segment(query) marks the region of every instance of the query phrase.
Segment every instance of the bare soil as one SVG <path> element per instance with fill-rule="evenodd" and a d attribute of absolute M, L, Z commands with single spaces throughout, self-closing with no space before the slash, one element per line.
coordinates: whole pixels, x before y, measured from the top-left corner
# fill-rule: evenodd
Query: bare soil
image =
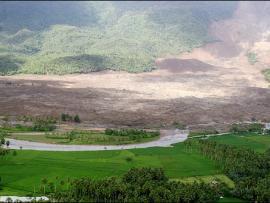
<path fill-rule="evenodd" d="M 79 114 L 82 120 L 90 126 L 121 126 L 160 127 L 170 125 L 175 121 L 188 124 L 231 122 L 241 120 L 249 120 L 253 117 L 260 119 L 269 119 L 270 111 L 270 89 L 252 83 L 248 78 L 240 77 L 241 73 L 239 69 L 222 69 L 214 68 L 210 70 L 202 72 L 174 72 L 166 70 L 159 70 L 148 73 L 132 74 L 120 72 L 103 72 L 84 75 L 50 76 L 20 75 L 4 77 L 0 77 L 0 115 L 16 116 L 27 115 L 50 115 L 59 116 L 63 111 L 72 114 Z"/>

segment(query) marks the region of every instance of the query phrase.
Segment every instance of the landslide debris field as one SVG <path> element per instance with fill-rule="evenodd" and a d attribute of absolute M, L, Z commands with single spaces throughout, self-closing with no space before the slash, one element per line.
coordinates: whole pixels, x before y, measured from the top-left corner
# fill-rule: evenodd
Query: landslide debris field
<path fill-rule="evenodd" d="M 58 116 L 63 112 L 78 113 L 83 121 L 96 125 L 122 125 L 137 126 L 158 127 L 164 124 L 171 124 L 175 121 L 190 124 L 217 122 L 232 122 L 238 120 L 249 120 L 253 117 L 266 120 L 270 112 L 270 90 L 262 76 L 251 73 L 243 73 L 240 68 L 232 68 L 212 66 L 196 60 L 169 59 L 179 65 L 170 67 L 147 73 L 132 74 L 123 72 L 103 72 L 81 75 L 51 76 L 22 75 L 0 77 L 0 115 L 53 115 Z M 182 61 L 189 68 L 187 72 L 177 66 L 181 67 Z M 205 68 L 198 72 L 198 66 L 201 62 Z"/>
<path fill-rule="evenodd" d="M 213 21 L 209 26 L 207 33 L 216 40 L 205 44 L 188 52 L 170 55 L 163 54 L 155 59 L 156 69 L 150 72 L 132 73 L 107 70 L 86 74 L 60 75 L 17 75 L 0 77 L 0 114 L 4 116 L 23 115 L 53 115 L 58 116 L 64 112 L 79 114 L 83 121 L 89 125 L 161 127 L 170 125 L 174 122 L 187 124 L 222 123 L 227 123 L 255 118 L 261 120 L 269 120 L 270 110 L 270 93 L 269 84 L 262 73 L 270 67 L 269 57 L 270 49 L 269 13 L 267 12 L 270 4 L 267 2 L 259 4 L 248 2 L 240 2 L 234 14 L 229 18 Z"/>

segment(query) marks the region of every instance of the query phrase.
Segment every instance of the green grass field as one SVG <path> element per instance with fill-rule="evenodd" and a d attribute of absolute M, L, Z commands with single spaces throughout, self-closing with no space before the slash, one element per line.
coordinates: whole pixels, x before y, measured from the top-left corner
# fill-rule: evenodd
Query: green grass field
<path fill-rule="evenodd" d="M 212 161 L 196 152 L 197 151 L 187 152 L 183 144 L 178 144 L 173 148 L 159 148 L 139 149 L 119 151 L 85 152 L 53 152 L 31 151 L 18 151 L 17 156 L 9 155 L 5 157 L 1 160 L 0 172 L 4 189 L 0 191 L 0 195 L 11 195 L 9 194 L 24 195 L 33 192 L 35 186 L 37 187 L 41 185 L 41 179 L 45 177 L 50 181 L 54 181 L 57 175 L 61 179 L 65 180 L 69 177 L 76 178 L 76 177 L 89 176 L 93 178 L 101 178 L 111 176 L 119 176 L 123 174 L 132 167 L 141 167 L 145 166 L 158 167 L 162 167 L 170 178 L 176 178 L 196 176 L 202 176 L 220 174 L 221 172 Z M 127 157 L 131 157 L 133 161 L 127 161 Z"/>
<path fill-rule="evenodd" d="M 269 147 L 270 149 L 270 135 L 264 135 L 266 136 L 260 135 L 242 135 L 244 136 L 238 135 L 226 135 L 222 136 L 213 137 L 209 138 L 223 144 L 227 144 L 239 147 L 249 148 L 254 150 L 258 152 L 265 152 Z"/>
<path fill-rule="evenodd" d="M 50 133 L 26 133 L 14 133 L 10 134 L 9 138 L 38 142 L 56 144 L 76 144 L 81 145 L 85 144 L 92 145 L 90 144 L 105 145 L 112 145 L 127 144 L 140 143 L 147 142 L 159 139 L 159 136 L 142 138 L 138 139 L 132 139 L 131 137 L 127 136 L 117 136 L 107 135 L 103 132 L 97 131 L 81 131 L 75 132 L 74 130 L 74 136 L 71 141 L 66 133 L 60 133 L 56 132 Z"/>
<path fill-rule="evenodd" d="M 72 178 L 87 176 L 98 179 L 110 176 L 119 176 L 123 174 L 132 167 L 163 167 L 168 178 L 186 181 L 199 180 L 208 181 L 216 177 L 233 186 L 233 183 L 225 177 L 215 163 L 202 155 L 195 150 L 187 150 L 182 142 L 170 148 L 162 148 L 158 147 L 145 149 L 138 149 L 118 151 L 77 152 L 56 152 L 34 151 L 18 151 L 17 156 L 9 155 L 1 158 L 0 172 L 2 180 L 2 190 L 0 190 L 0 195 L 27 195 L 33 193 L 34 188 L 38 188 L 41 184 L 41 179 L 46 178 L 50 181 L 55 181 L 56 176 L 62 180 L 66 180 Z M 256 135 L 248 136 L 223 135 L 225 136 L 213 137 L 209 138 L 218 142 L 243 147 L 247 147 L 255 150 L 261 152 L 265 151 L 270 145 L 270 136 L 258 136 Z M 220 201 L 225 201 L 225 198 Z M 127 159 L 129 156 L 131 159 Z"/>

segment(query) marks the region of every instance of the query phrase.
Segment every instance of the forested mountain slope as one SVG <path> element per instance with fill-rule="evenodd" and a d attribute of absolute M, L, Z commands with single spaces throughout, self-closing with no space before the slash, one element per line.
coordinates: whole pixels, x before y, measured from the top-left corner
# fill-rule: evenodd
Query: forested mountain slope
<path fill-rule="evenodd" d="M 85 73 L 107 69 L 134 72 L 150 71 L 155 68 L 155 58 L 178 54 L 185 51 L 190 51 L 194 48 L 215 40 L 207 31 L 212 22 L 228 18 L 233 14 L 237 6 L 238 2 L 119 2 L 0 2 L 0 74 L 24 73 L 51 74 Z"/>

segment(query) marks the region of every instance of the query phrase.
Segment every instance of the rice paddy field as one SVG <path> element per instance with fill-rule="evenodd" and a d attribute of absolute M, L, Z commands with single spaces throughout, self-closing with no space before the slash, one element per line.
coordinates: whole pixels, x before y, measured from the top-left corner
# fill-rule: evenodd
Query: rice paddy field
<path fill-rule="evenodd" d="M 1 178 L 1 186 L 0 195 L 28 195 L 38 191 L 41 184 L 41 180 L 45 178 L 54 183 L 56 179 L 66 181 L 70 178 L 84 177 L 87 176 L 98 179 L 110 176 L 120 176 L 133 167 L 162 167 L 167 175 L 172 179 L 176 179 L 188 182 L 193 180 L 208 181 L 212 178 L 216 177 L 233 186 L 233 182 L 224 175 L 215 162 L 205 157 L 194 149 L 187 149 L 183 143 L 179 143 L 172 147 L 164 148 L 158 147 L 152 148 L 115 151 L 81 152 L 54 152 L 36 151 L 18 150 L 16 157 L 11 153 L 6 156 L 1 158 L 0 172 Z M 253 135 L 247 136 L 226 135 L 222 136 L 209 138 L 221 143 L 251 148 L 259 152 L 264 152 L 270 145 L 270 136 L 265 136 Z"/>
<path fill-rule="evenodd" d="M 89 176 L 93 178 L 102 178 L 110 176 L 119 176 L 123 174 L 132 167 L 141 167 L 145 166 L 158 167 L 162 167 L 170 178 L 176 178 L 198 176 L 202 176 L 220 174 L 221 172 L 215 165 L 215 163 L 204 157 L 197 152 L 186 150 L 184 144 L 180 143 L 171 148 L 158 148 L 140 149 L 117 151 L 81 152 L 54 152 L 32 151 L 18 151 L 16 156 L 10 154 L 1 160 L 0 172 L 4 189 L 0 191 L 0 195 L 8 195 L 12 194 L 21 195 L 26 195 L 33 192 L 35 187 L 40 186 L 42 178 L 46 178 L 50 181 L 54 181 L 57 176 L 62 180 L 66 180 L 70 177 L 74 178 L 78 177 Z"/>

